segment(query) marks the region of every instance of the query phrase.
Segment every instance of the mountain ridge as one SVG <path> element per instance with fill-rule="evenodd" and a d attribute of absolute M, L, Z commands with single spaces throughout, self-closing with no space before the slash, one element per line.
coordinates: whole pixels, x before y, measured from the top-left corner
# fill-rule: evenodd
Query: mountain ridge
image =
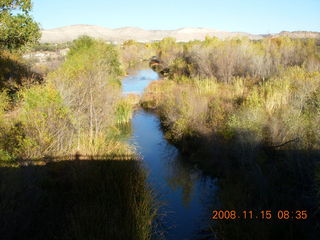
<path fill-rule="evenodd" d="M 204 40 L 206 36 L 216 37 L 222 39 L 226 39 L 236 37 L 247 37 L 253 40 L 258 40 L 266 37 L 270 37 L 286 36 L 296 38 L 320 38 L 320 32 L 302 31 L 293 31 L 295 32 L 284 31 L 274 34 L 252 34 L 244 32 L 230 32 L 213 29 L 197 27 L 199 28 L 191 27 L 181 28 L 174 30 L 147 30 L 137 27 L 129 27 L 131 26 L 113 29 L 95 25 L 81 24 L 72 25 L 51 29 L 42 29 L 42 36 L 40 42 L 45 43 L 59 43 L 72 41 L 83 35 L 87 35 L 94 38 L 112 42 L 122 42 L 128 40 L 133 40 L 143 42 L 148 42 L 160 40 L 167 37 L 175 38 L 178 41 L 184 42 L 194 40 Z"/>

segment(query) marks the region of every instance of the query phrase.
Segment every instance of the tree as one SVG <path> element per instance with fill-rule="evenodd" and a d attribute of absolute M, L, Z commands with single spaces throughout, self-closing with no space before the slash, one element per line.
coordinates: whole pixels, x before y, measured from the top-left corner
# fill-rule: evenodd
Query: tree
<path fill-rule="evenodd" d="M 72 42 L 74 43 L 70 50 L 63 65 L 57 70 L 48 76 L 48 81 L 51 81 L 61 95 L 64 103 L 70 110 L 73 114 L 75 133 L 77 136 L 76 142 L 77 150 L 86 153 L 94 154 L 105 153 L 103 148 L 107 145 L 105 141 L 108 130 L 115 121 L 115 107 L 120 95 L 120 88 L 121 84 L 118 78 L 122 73 L 121 65 L 118 59 L 118 53 L 116 48 L 112 45 L 84 36 Z"/>
<path fill-rule="evenodd" d="M 0 0 L 0 48 L 2 49 L 17 50 L 35 43 L 39 40 L 41 35 L 38 23 L 37 24 L 29 14 L 32 7 L 31 0 Z"/>
<path fill-rule="evenodd" d="M 42 157 L 46 155 L 54 156 L 60 154 L 65 154 L 69 152 L 72 146 L 73 129 L 69 110 L 63 103 L 62 97 L 52 84 L 34 85 L 33 87 L 20 91 L 20 97 L 23 101 L 21 103 L 21 107 L 19 111 L 18 119 L 21 125 L 20 132 L 23 132 L 23 136 L 18 143 L 21 149 L 18 155 L 27 158 L 33 158 Z M 13 137 L 18 134 L 14 131 Z"/>

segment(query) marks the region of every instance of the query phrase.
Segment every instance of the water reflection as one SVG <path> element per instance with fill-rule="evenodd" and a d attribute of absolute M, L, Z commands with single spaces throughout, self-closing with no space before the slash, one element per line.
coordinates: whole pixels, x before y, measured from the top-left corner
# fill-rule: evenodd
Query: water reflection
<path fill-rule="evenodd" d="M 175 160 L 170 162 L 168 166 L 168 171 L 167 182 L 170 187 L 175 190 L 178 190 L 180 187 L 182 191 L 183 206 L 187 207 L 192 199 L 192 196 L 194 192 L 195 185 L 194 183 L 198 181 L 201 177 L 201 172 L 198 170 L 190 166 L 185 162 L 183 162 L 183 158 L 181 155 L 177 154 Z"/>
<path fill-rule="evenodd" d="M 167 233 L 166 239 L 191 239 L 197 232 L 201 228 L 206 224 L 210 214 L 206 204 L 209 194 L 215 186 L 214 180 L 208 177 L 202 175 L 200 171 L 191 165 L 186 164 L 175 147 L 169 144 L 165 139 L 159 126 L 160 124 L 158 117 L 151 113 L 141 110 L 136 112 L 132 122 L 133 135 L 130 141 L 136 146 L 143 159 L 145 165 L 149 172 L 148 180 L 160 196 L 160 200 L 166 204 L 160 209 L 160 215 L 165 215 L 164 220 Z M 206 214 L 206 221 L 203 220 Z"/>

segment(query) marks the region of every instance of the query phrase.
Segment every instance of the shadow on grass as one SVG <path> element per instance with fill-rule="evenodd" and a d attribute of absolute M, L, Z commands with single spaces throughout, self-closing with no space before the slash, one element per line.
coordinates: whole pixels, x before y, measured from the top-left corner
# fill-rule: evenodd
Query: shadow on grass
<path fill-rule="evenodd" d="M 274 239 L 315 239 L 319 239 L 320 229 L 319 199 L 317 195 L 317 190 L 315 173 L 316 167 L 319 161 L 319 151 L 312 151 L 288 150 L 289 149 L 270 152 L 259 151 L 246 155 L 240 155 L 232 160 L 233 166 L 228 165 L 226 174 L 219 181 L 220 188 L 218 194 L 217 205 L 212 209 L 217 210 L 235 210 L 243 218 L 243 211 L 247 212 L 247 220 L 230 220 L 225 219 L 219 220 L 212 220 L 212 230 L 217 239 L 259 239 L 263 240 Z M 258 162 L 253 162 L 239 163 L 239 159 L 245 159 L 254 159 Z M 263 218 L 267 210 L 271 210 L 272 216 L 270 219 Z M 306 211 L 307 215 L 306 219 L 302 219 L 301 212 Z M 253 211 L 253 216 L 249 216 L 249 211 Z M 289 215 L 285 216 L 282 214 L 286 211 Z"/>
<path fill-rule="evenodd" d="M 240 219 L 221 219 L 211 220 L 211 225 L 208 230 L 203 232 L 209 233 L 210 239 L 240 240 L 299 239 L 319 239 L 320 233 L 320 203 L 319 194 L 320 186 L 317 180 L 317 170 L 320 165 L 320 150 L 302 150 L 298 142 L 279 147 L 269 147 L 254 141 L 240 142 L 236 140 L 228 142 L 218 141 L 207 142 L 200 137 L 198 147 L 198 156 L 205 152 L 207 157 L 200 157 L 198 163 L 200 167 L 218 178 L 219 189 L 216 195 L 212 197 L 212 210 L 223 211 L 236 211 Z M 196 142 L 185 139 L 186 143 L 182 142 L 183 146 L 189 148 L 197 146 Z M 272 215 L 270 219 L 263 218 L 266 211 L 271 211 Z M 301 211 L 306 211 L 307 215 L 306 219 L 302 219 Z M 243 220 L 244 215 L 243 211 L 247 212 L 247 219 Z M 286 210 L 290 215 L 282 215 Z M 252 211 L 252 217 L 248 214 Z"/>
<path fill-rule="evenodd" d="M 151 223 L 155 214 L 155 210 L 153 206 L 153 196 L 145 181 L 146 175 L 137 160 L 117 160 L 99 157 L 88 160 L 76 160 L 80 157 L 76 157 L 69 160 L 56 159 L 52 158 L 45 163 L 42 158 L 34 161 L 41 165 L 29 164 L 18 167 L 0 167 L 0 235 L 2 240 L 25 239 L 115 239 L 150 239 L 152 230 Z"/>
<path fill-rule="evenodd" d="M 15 58 L 14 56 L 7 53 L 2 55 L 0 50 L 0 90 L 5 89 L 9 89 L 9 94 L 13 94 L 17 92 L 22 86 L 27 86 L 35 83 L 39 83 L 43 80 L 41 75 L 32 71 L 27 65 L 21 62 L 21 60 Z"/>
<path fill-rule="evenodd" d="M 210 210 L 235 211 L 241 214 L 245 211 L 255 213 L 252 219 L 242 220 L 238 219 L 211 219 L 213 215 L 209 211 L 206 217 L 210 226 L 205 226 L 200 231 L 201 235 L 200 239 L 248 240 L 289 239 L 320 239 L 320 149 L 304 149 L 301 143 L 295 139 L 282 143 L 274 144 L 256 140 L 255 133 L 244 129 L 238 129 L 238 133 L 230 139 L 216 133 L 206 135 L 199 133 L 186 134 L 176 141 L 171 141 L 180 151 L 184 159 L 195 165 L 205 173 L 217 179 L 218 191 L 213 191 L 209 200 Z M 262 220 L 261 211 L 269 211 L 273 213 L 272 218 Z M 302 211 L 307 211 L 307 219 L 298 219 Z M 162 125 L 162 131 L 170 133 L 170 127 Z M 290 211 L 289 219 L 280 215 L 285 211 Z M 162 118 L 163 123 L 166 118 Z"/>

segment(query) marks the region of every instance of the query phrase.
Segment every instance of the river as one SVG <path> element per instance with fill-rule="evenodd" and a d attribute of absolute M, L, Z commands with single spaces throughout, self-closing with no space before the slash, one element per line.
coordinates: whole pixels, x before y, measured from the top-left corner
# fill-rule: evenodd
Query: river
<path fill-rule="evenodd" d="M 166 140 L 160 126 L 160 122 L 158 116 L 140 109 L 135 112 L 132 121 L 132 134 L 128 141 L 135 146 L 139 154 L 148 173 L 148 181 L 161 204 L 159 211 L 160 232 L 164 232 L 166 240 L 183 240 L 196 239 L 201 236 L 200 230 L 204 228 L 212 215 L 208 203 L 213 203 L 212 198 L 217 188 L 216 180 L 203 174 L 196 166 L 189 163 L 179 153 L 178 149 Z M 150 70 L 143 70 L 125 78 L 122 83 L 124 94 L 132 93 L 141 94 L 150 82 L 159 79 L 158 74 Z"/>

